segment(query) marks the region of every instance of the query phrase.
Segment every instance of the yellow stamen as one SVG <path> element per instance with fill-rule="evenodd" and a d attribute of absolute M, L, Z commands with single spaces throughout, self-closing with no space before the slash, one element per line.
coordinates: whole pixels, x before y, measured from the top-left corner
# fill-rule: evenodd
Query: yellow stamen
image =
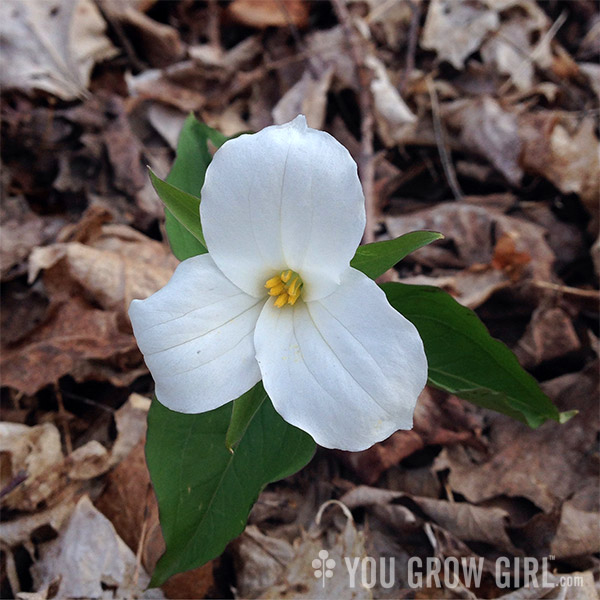
<path fill-rule="evenodd" d="M 289 297 L 287 293 L 284 293 L 280 294 L 275 302 L 275 306 L 279 307 L 280 308 L 284 306 L 288 301 Z"/>
<path fill-rule="evenodd" d="M 284 284 L 280 282 L 280 283 L 269 290 L 269 295 L 274 296 L 278 296 L 284 292 L 286 288 L 285 288 Z"/>
<path fill-rule="evenodd" d="M 270 296 L 276 297 L 275 306 L 281 308 L 287 304 L 294 306 L 301 294 L 303 282 L 299 275 L 291 269 L 283 270 L 279 275 L 270 278 L 265 284 L 265 288 L 267 288 Z"/>
<path fill-rule="evenodd" d="M 296 296 L 299 289 L 298 289 L 301 284 L 299 277 L 296 277 L 289 285 L 288 289 L 288 293 L 293 296 Z"/>
<path fill-rule="evenodd" d="M 279 276 L 275 276 L 268 280 L 265 285 L 266 288 L 272 288 L 281 284 L 282 278 Z"/>

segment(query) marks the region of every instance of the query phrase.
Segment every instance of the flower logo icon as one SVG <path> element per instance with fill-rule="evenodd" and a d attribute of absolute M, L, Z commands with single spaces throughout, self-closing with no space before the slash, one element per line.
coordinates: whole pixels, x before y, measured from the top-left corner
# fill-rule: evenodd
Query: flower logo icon
<path fill-rule="evenodd" d="M 335 559 L 329 558 L 329 553 L 325 550 L 321 550 L 318 554 L 319 558 L 317 558 L 312 561 L 312 567 L 315 569 L 314 574 L 316 578 L 322 578 L 323 588 L 325 585 L 326 578 L 331 578 L 333 575 L 333 569 L 336 564 Z"/>

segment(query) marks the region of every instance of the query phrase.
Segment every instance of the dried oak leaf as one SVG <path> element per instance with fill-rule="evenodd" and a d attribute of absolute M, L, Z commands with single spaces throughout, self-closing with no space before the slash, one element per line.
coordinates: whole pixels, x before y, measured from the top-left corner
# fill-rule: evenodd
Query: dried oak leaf
<path fill-rule="evenodd" d="M 473 99 L 459 100 L 443 106 L 443 115 L 448 124 L 453 128 L 459 131 L 459 137 L 464 147 L 485 157 L 512 185 L 518 185 L 524 172 L 519 164 L 519 160 L 521 149 L 521 142 L 519 138 L 519 123 L 517 115 L 504 109 L 499 102 L 489 96 L 483 95 Z"/>
<path fill-rule="evenodd" d="M 45 485 L 42 490 L 36 481 L 39 475 L 43 475 L 62 463 L 63 457 L 59 432 L 53 424 L 46 423 L 32 427 L 22 424 L 7 422 L 0 422 L 0 455 L 2 463 L 1 481 L 0 488 L 5 490 L 2 500 L 2 507 L 24 509 L 26 504 L 35 506 L 54 492 L 51 486 Z"/>
<path fill-rule="evenodd" d="M 169 25 L 158 22 L 144 14 L 138 2 L 132 2 L 120 0 L 104 0 L 101 7 L 111 19 L 118 22 L 128 30 L 133 32 L 132 38 L 134 38 L 143 55 L 153 67 L 162 67 L 172 63 L 183 57 L 185 49 L 177 29 Z"/>
<path fill-rule="evenodd" d="M 529 369 L 539 365 L 544 362 L 553 360 L 581 350 L 581 342 L 575 330 L 571 317 L 562 309 L 558 307 L 551 308 L 540 306 L 534 312 L 525 333 L 518 343 L 515 352 L 522 366 Z"/>
<path fill-rule="evenodd" d="M 414 502 L 427 516 L 439 526 L 463 541 L 470 542 L 484 542 L 496 547 L 503 551 L 513 554 L 521 554 L 511 541 L 506 528 L 509 524 L 509 513 L 499 507 L 483 507 L 475 506 L 466 502 L 452 502 L 445 500 L 420 497 L 400 492 L 365 486 L 359 486 L 342 496 L 341 501 L 351 509 L 360 507 L 387 506 L 394 511 L 391 507 L 408 508 L 393 502 L 403 499 L 409 500 L 409 511 Z M 385 511 L 378 511 L 379 516 L 385 515 Z"/>
<path fill-rule="evenodd" d="M 1 507 L 28 512 L 37 511 L 42 506 L 53 506 L 69 499 L 78 487 L 72 482 L 84 482 L 100 475 L 110 469 L 109 455 L 105 448 L 97 441 L 91 441 L 73 451 L 66 458 L 62 455 L 60 436 L 55 426 L 49 423 L 31 427 L 16 423 L 0 422 L 0 431 L 2 438 L 0 445 L 0 454 L 2 458 L 2 483 L 3 495 L 1 501 Z"/>
<path fill-rule="evenodd" d="M 565 424 L 547 423 L 535 430 L 504 416 L 490 415 L 489 451 L 485 453 L 468 452 L 465 447 L 456 445 L 445 448 L 435 461 L 435 470 L 449 469 L 449 484 L 452 490 L 461 494 L 470 502 L 479 503 L 498 496 L 525 497 L 546 512 L 552 511 L 555 506 L 571 496 L 585 484 L 591 481 L 599 481 L 594 456 L 597 436 L 600 426 L 597 408 L 598 386 L 597 365 L 591 364 L 585 372 L 565 375 L 542 384 L 543 388 L 555 402 L 560 410 L 578 409 L 580 413 Z"/>
<path fill-rule="evenodd" d="M 304 533 L 291 544 L 287 540 L 263 534 L 257 527 L 250 525 L 240 537 L 235 540 L 232 546 L 236 570 L 239 597 L 256 598 L 274 600 L 284 598 L 310 599 L 323 597 L 322 581 L 316 577 L 312 562 L 325 547 L 329 557 L 337 565 L 344 564 L 344 556 L 361 557 L 366 555 L 365 535 L 356 528 L 349 511 L 344 506 L 345 524 L 340 527 L 322 523 Z M 372 598 L 372 592 L 361 585 L 350 589 L 346 569 L 333 569 L 331 575 L 327 580 L 327 597 L 354 600 Z"/>
<path fill-rule="evenodd" d="M 40 556 L 31 569 L 36 590 L 42 590 L 60 576 L 60 582 L 57 597 L 84 598 L 103 598 L 105 588 L 114 589 L 118 597 L 138 597 L 149 583 L 149 578 L 145 571 L 137 565 L 136 557 L 119 536 L 112 525 L 93 505 L 88 496 L 83 496 L 77 504 L 68 522 L 56 539 L 40 547 Z"/>
<path fill-rule="evenodd" d="M 307 69 L 302 76 L 281 98 L 272 110 L 273 119 L 275 124 L 282 124 L 289 121 L 299 114 L 304 114 L 310 127 L 322 129 L 325 121 L 327 102 L 327 97 L 331 84 L 334 71 L 333 67 L 329 67 L 324 73 L 320 74 L 318 80 L 313 74 L 312 69 Z"/>
<path fill-rule="evenodd" d="M 378 480 L 384 471 L 427 445 L 447 445 L 459 443 L 477 443 L 477 434 L 481 424 L 465 410 L 465 405 L 454 397 L 447 397 L 444 393 L 427 387 L 420 396 L 414 416 L 414 430 L 396 432 L 386 440 L 364 451 L 352 453 L 340 452 L 341 457 L 355 472 L 362 481 L 371 484 Z"/>
<path fill-rule="evenodd" d="M 494 250 L 494 254 L 491 262 L 491 266 L 498 270 L 507 272 L 513 281 L 517 281 L 521 276 L 524 266 L 531 262 L 531 257 L 528 252 L 521 252 L 517 251 L 514 236 L 508 233 L 504 233 L 497 241 Z"/>
<path fill-rule="evenodd" d="M 41 244 L 48 239 L 48 220 L 37 215 L 27 206 L 27 202 L 19 197 L 7 198 L 3 203 L 1 210 L 0 239 L 0 277 L 3 282 L 23 274 L 26 260 L 33 248 Z"/>
<path fill-rule="evenodd" d="M 545 229 L 537 225 L 518 218 L 507 216 L 491 208 L 462 202 L 442 203 L 432 208 L 403 216 L 389 216 L 384 220 L 391 236 L 396 237 L 411 231 L 424 229 L 443 232 L 447 242 L 452 241 L 455 251 L 438 244 L 418 250 L 410 256 L 418 262 L 425 261 L 432 255 L 433 267 L 440 264 L 440 253 L 442 249 L 447 258 L 448 264 L 457 267 L 467 267 L 475 265 L 491 265 L 496 248 L 495 241 L 507 235 L 513 240 L 515 253 L 527 253 L 532 259 L 525 265 L 522 276 L 551 282 L 554 255 L 545 239 Z"/>
<path fill-rule="evenodd" d="M 365 64 L 373 73 L 370 85 L 371 92 L 373 96 L 374 112 L 378 128 L 378 132 L 385 144 L 389 147 L 404 143 L 415 134 L 417 118 L 408 107 L 390 78 L 383 62 L 370 53 L 365 59 Z"/>
<path fill-rule="evenodd" d="M 74 297 L 50 310 L 47 320 L 26 338 L 20 341 L 17 347 L 4 349 L 0 361 L 3 374 L 3 384 L 28 395 L 34 395 L 39 389 L 56 382 L 63 376 L 68 374 L 80 381 L 93 377 L 99 372 L 110 380 L 123 384 L 117 374 L 103 373 L 101 365 L 95 366 L 94 361 L 118 361 L 137 348 L 133 335 L 124 333 L 118 329 L 116 313 L 92 308 L 79 298 Z"/>
<path fill-rule="evenodd" d="M 481 3 L 455 2 L 451 0 L 431 0 L 420 42 L 421 47 L 436 51 L 440 60 L 447 60 L 457 69 L 462 69 L 466 58 L 478 49 L 483 41 L 489 33 L 496 30 L 499 25 L 499 18 L 495 11 L 491 10 Z"/>
<path fill-rule="evenodd" d="M 51 297 L 59 296 L 67 286 L 68 281 L 74 282 L 83 288 L 91 299 L 107 311 L 113 311 L 118 315 L 120 325 L 128 324 L 127 311 L 132 299 L 147 297 L 165 285 L 172 274 L 178 263 L 166 246 L 149 238 L 125 225 L 102 224 L 98 221 L 88 228 L 84 244 L 78 241 L 55 244 L 34 249 L 30 258 L 29 281 L 33 281 L 41 270 L 45 270 L 44 283 Z"/>
<path fill-rule="evenodd" d="M 273 2 L 269 0 L 234 0 L 227 8 L 228 15 L 235 21 L 241 24 L 262 29 L 272 26 L 277 27 L 288 27 L 292 25 L 301 28 L 307 26 L 310 4 L 300 0 L 283 0 L 279 2 Z"/>
<path fill-rule="evenodd" d="M 27 91 L 34 89 L 46 91 L 65 100 L 74 100 L 85 91 L 94 64 L 113 56 L 118 52 L 105 34 L 106 25 L 93 0 L 54 0 L 47 2 L 20 2 L 16 0 L 4 0 L 0 5 L 0 36 L 2 40 L 2 68 L 0 72 L 0 83 L 3 88 L 15 87 Z"/>
<path fill-rule="evenodd" d="M 598 495 L 598 487 L 594 481 L 590 481 L 590 485 L 584 488 L 563 504 L 560 515 L 560 520 L 554 536 L 549 547 L 549 553 L 555 555 L 558 559 L 562 559 L 588 555 L 600 552 L 600 521 L 597 516 L 600 511 L 600 499 Z"/>
<path fill-rule="evenodd" d="M 586 117 L 576 124 L 566 114 L 558 111 L 541 111 L 536 113 L 526 112 L 519 119 L 519 134 L 522 144 L 520 163 L 526 172 L 543 176 L 565 194 L 574 193 L 578 195 L 592 216 L 598 219 L 598 204 L 600 185 L 600 143 L 595 132 L 595 120 L 591 117 Z"/>

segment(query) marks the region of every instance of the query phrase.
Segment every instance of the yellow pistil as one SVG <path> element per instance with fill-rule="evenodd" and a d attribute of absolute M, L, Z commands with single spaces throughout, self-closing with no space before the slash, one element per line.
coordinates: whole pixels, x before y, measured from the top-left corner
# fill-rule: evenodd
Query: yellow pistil
<path fill-rule="evenodd" d="M 287 304 L 294 305 L 300 296 L 303 285 L 302 280 L 298 274 L 290 269 L 283 271 L 278 275 L 271 278 L 264 284 L 268 291 L 269 295 L 277 297 L 275 301 L 275 306 L 281 308 Z"/>

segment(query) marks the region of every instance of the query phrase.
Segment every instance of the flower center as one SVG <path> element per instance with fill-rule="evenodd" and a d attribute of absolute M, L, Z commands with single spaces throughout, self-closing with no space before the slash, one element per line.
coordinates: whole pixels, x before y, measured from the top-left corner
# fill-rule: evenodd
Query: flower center
<path fill-rule="evenodd" d="M 299 274 L 289 269 L 283 271 L 278 275 L 271 278 L 266 282 L 265 286 L 269 291 L 269 295 L 277 297 L 275 301 L 275 306 L 281 308 L 287 304 L 294 305 L 300 296 L 303 285 L 303 282 Z"/>

